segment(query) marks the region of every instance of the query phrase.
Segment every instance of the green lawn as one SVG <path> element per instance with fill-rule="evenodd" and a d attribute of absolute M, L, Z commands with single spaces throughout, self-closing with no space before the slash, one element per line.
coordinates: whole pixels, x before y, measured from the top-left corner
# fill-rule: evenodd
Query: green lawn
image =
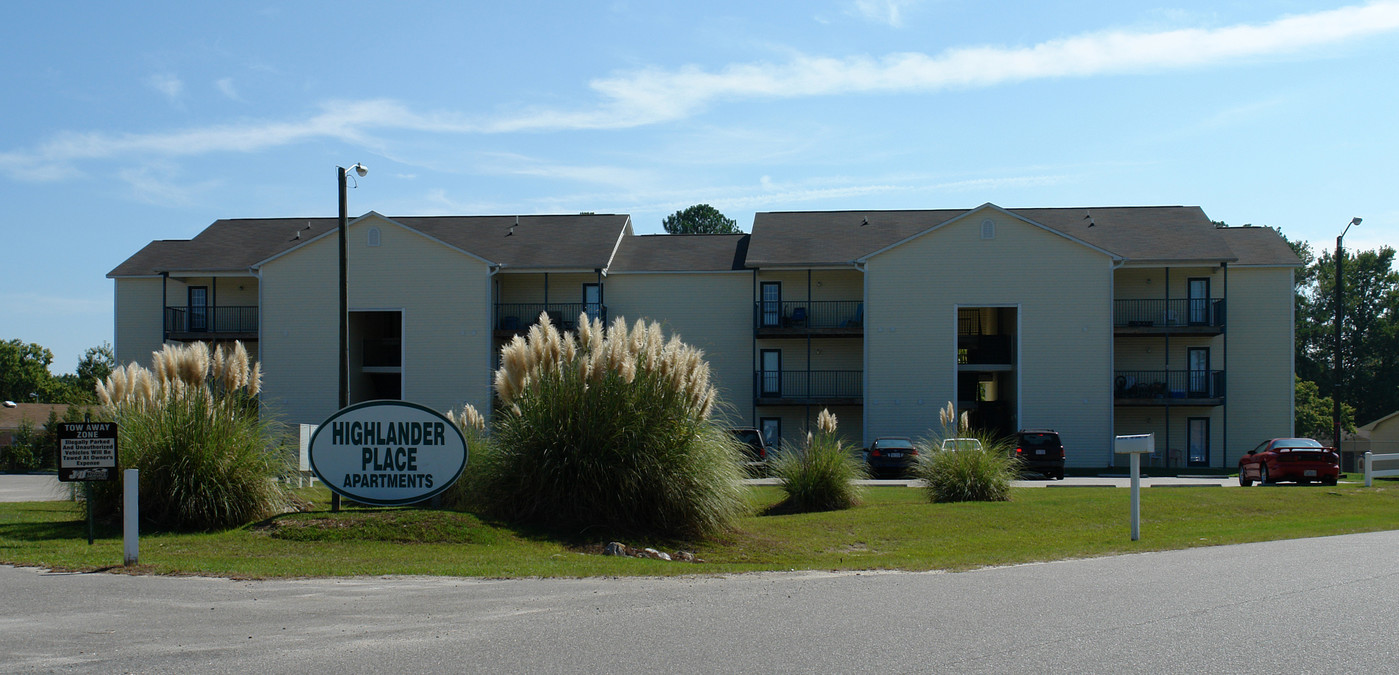
<path fill-rule="evenodd" d="M 1192 488 L 1143 489 L 1141 541 L 1130 541 L 1128 489 L 1019 488 L 1006 503 L 929 504 L 920 489 L 885 487 L 867 489 L 862 506 L 846 511 L 789 515 L 761 515 L 782 497 L 776 487 L 753 488 L 755 514 L 742 520 L 737 530 L 721 539 L 697 542 L 621 540 L 635 547 L 651 545 L 663 551 L 690 550 L 706 562 L 699 564 L 610 557 L 597 554 L 612 536 L 584 535 L 568 539 L 486 523 L 466 513 L 406 508 L 383 509 L 351 508 L 329 514 L 325 489 L 307 493 L 317 506 L 312 512 L 284 515 L 253 526 L 206 534 L 147 533 L 141 540 L 140 572 L 256 577 L 416 574 L 496 577 L 691 574 L 775 570 L 958 569 L 1111 554 L 1395 529 L 1399 529 L 1399 485 L 1387 482 L 1375 487 L 1284 486 L 1248 489 Z M 99 528 L 97 541 L 89 547 L 81 510 L 70 502 L 0 503 L 0 562 L 78 570 L 121 567 L 122 536 L 118 528 Z"/>

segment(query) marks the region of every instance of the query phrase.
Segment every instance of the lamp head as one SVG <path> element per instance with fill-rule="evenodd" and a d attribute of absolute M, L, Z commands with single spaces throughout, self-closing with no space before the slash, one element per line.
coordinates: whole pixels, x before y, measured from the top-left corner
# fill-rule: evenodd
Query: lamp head
<path fill-rule="evenodd" d="M 1355 217 L 1351 220 L 1350 225 L 1355 226 L 1360 225 L 1362 221 L 1362 217 Z"/>
<path fill-rule="evenodd" d="M 360 163 L 357 163 L 352 167 L 359 177 L 363 177 L 367 175 L 368 171 L 364 165 Z"/>

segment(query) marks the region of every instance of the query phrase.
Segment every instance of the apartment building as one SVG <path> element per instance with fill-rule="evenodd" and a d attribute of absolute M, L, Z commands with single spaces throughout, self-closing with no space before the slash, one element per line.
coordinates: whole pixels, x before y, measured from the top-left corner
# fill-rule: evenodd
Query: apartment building
<path fill-rule="evenodd" d="M 864 445 L 881 435 L 927 436 L 937 430 L 938 410 L 951 402 L 987 429 L 1054 428 L 1069 447 L 1069 466 L 1106 467 L 1115 433 L 1155 433 L 1160 464 L 1227 467 L 1261 439 L 1292 433 L 1292 272 L 1301 264 L 1281 236 L 1269 228 L 1216 228 L 1199 207 L 1006 209 L 987 203 L 971 210 L 850 211 L 759 213 L 747 235 L 635 235 L 627 215 L 428 217 L 389 218 L 370 211 L 348 228 L 351 401 L 399 397 L 443 410 L 467 403 L 489 410 L 491 377 L 499 347 L 545 313 L 565 328 L 587 317 L 653 320 L 707 352 L 728 420 L 796 443 L 823 407 L 838 415 L 842 434 Z M 219 220 L 191 240 L 153 242 L 114 269 L 117 359 L 143 362 L 165 342 L 242 339 L 264 364 L 264 403 L 288 422 L 319 422 L 335 410 L 338 367 L 338 241 L 334 219 Z"/>

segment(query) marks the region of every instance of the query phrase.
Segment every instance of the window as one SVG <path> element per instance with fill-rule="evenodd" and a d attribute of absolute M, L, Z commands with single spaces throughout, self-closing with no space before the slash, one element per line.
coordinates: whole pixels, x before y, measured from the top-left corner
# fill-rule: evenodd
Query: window
<path fill-rule="evenodd" d="M 601 300 L 601 286 L 597 283 L 585 283 L 582 287 L 583 295 L 582 299 L 583 305 L 583 310 L 590 320 L 600 320 L 602 307 Z"/>
<path fill-rule="evenodd" d="M 1209 465 L 1210 419 L 1205 417 L 1190 417 L 1188 421 L 1188 463 L 1193 466 L 1205 466 Z"/>
<path fill-rule="evenodd" d="M 781 381 L 781 350 L 763 349 L 760 354 L 761 375 L 760 380 L 760 395 L 764 397 L 780 397 L 782 392 Z"/>
<path fill-rule="evenodd" d="M 761 282 L 762 312 L 762 326 L 769 327 L 780 326 L 783 313 L 781 305 L 781 282 Z"/>
<path fill-rule="evenodd" d="M 765 417 L 760 419 L 760 428 L 767 445 L 774 448 L 780 447 L 782 435 L 781 430 L 781 418 L 775 417 Z"/>
<path fill-rule="evenodd" d="M 188 324 L 186 329 L 191 332 L 203 332 L 208 330 L 208 323 L 207 286 L 192 286 L 188 288 L 187 319 Z"/>
<path fill-rule="evenodd" d="M 372 247 L 378 247 L 381 243 L 381 233 L 379 227 L 371 227 L 367 233 L 367 246 Z"/>
<path fill-rule="evenodd" d="M 994 239 L 995 235 L 995 224 L 993 220 L 988 219 L 981 222 L 981 238 L 987 240 Z"/>
<path fill-rule="evenodd" d="M 1210 359 L 1209 348 L 1193 348 L 1188 348 L 1189 382 L 1189 396 L 1198 398 L 1210 396 L 1209 375 L 1209 363 Z"/>
<path fill-rule="evenodd" d="M 1189 278 L 1188 283 L 1188 292 L 1189 296 L 1188 305 L 1188 321 L 1190 325 L 1210 325 L 1210 278 Z"/>

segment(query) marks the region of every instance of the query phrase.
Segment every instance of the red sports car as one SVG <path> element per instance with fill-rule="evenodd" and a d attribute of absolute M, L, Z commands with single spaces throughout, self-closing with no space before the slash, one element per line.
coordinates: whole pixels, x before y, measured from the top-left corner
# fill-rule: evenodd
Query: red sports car
<path fill-rule="evenodd" d="M 1316 481 L 1329 485 L 1335 485 L 1339 476 L 1339 454 L 1332 448 L 1325 447 L 1316 440 L 1305 438 L 1281 438 L 1265 441 L 1238 460 L 1240 486 L 1251 486 L 1255 480 L 1264 485 L 1282 481 L 1294 481 L 1300 484 Z"/>

